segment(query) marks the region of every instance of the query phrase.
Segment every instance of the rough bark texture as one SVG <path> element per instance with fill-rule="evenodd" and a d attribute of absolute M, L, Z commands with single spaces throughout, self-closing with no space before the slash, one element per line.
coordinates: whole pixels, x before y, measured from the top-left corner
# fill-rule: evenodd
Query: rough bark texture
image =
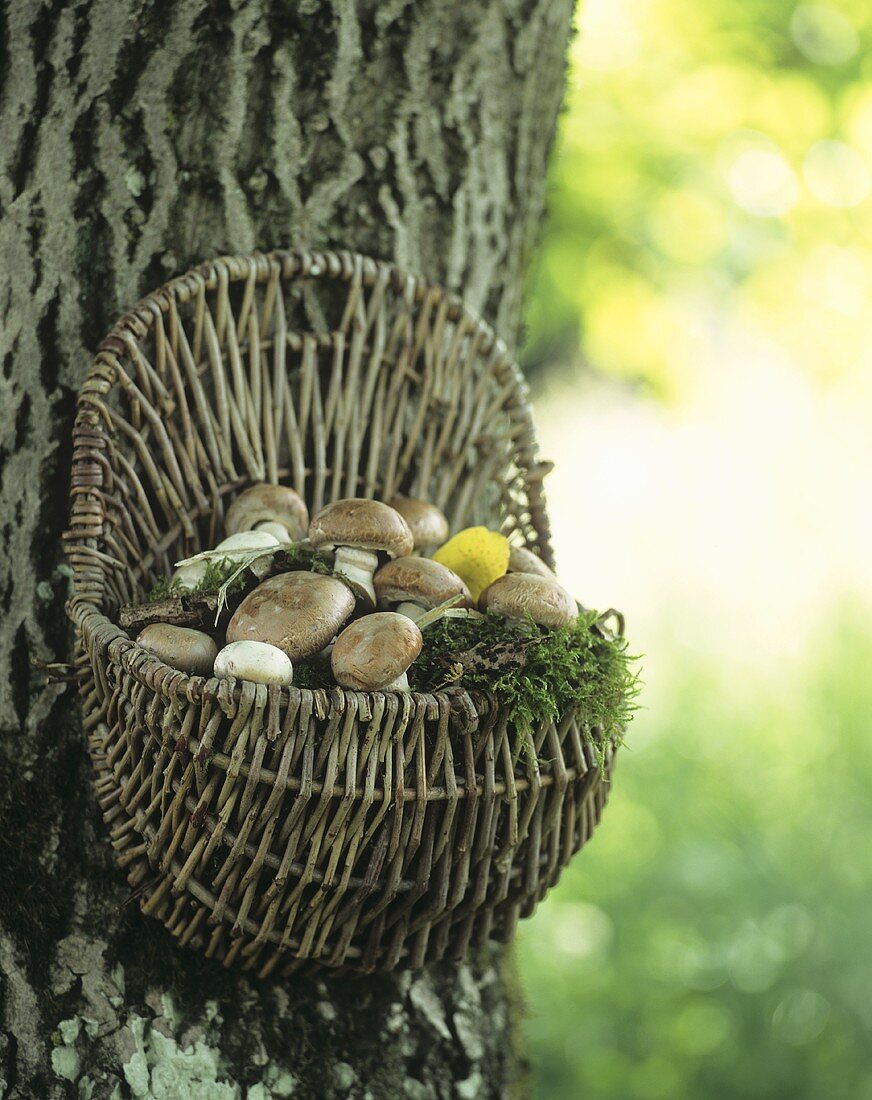
<path fill-rule="evenodd" d="M 571 0 L 171 0 L 0 0 L 0 729 L 0 1096 L 21 1097 L 444 1097 L 505 1097 L 519 1072 L 512 1027 L 511 968 L 499 954 L 470 965 L 387 979 L 266 986 L 223 971 L 175 947 L 160 927 L 140 916 L 111 860 L 93 800 L 74 694 L 31 672 L 31 660 L 65 660 L 70 639 L 62 610 L 69 580 L 61 558 L 74 396 L 100 333 L 143 292 L 193 262 L 223 251 L 292 244 L 350 246 L 412 266 L 458 289 L 510 339 L 516 334 L 523 273 L 542 207 L 547 156 L 560 100 Z"/>

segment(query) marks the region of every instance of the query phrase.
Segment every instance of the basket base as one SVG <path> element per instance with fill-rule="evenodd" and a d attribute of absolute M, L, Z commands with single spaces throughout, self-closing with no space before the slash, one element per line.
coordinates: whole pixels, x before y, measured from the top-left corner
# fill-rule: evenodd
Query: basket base
<path fill-rule="evenodd" d="M 528 854 L 538 853 L 538 858 L 526 866 L 509 857 L 491 859 L 487 879 L 469 882 L 464 895 L 450 908 L 443 889 L 433 904 L 421 910 L 420 901 L 432 884 L 407 893 L 397 913 L 397 901 L 381 910 L 364 933 L 352 923 L 353 935 L 329 936 L 330 926 L 319 937 L 263 935 L 262 926 L 216 903 L 215 883 L 204 884 L 194 875 L 185 876 L 184 851 L 160 863 L 149 858 L 155 834 L 143 815 L 125 803 L 118 767 L 107 747 L 112 739 L 106 724 L 94 728 L 89 740 L 96 792 L 116 856 L 143 914 L 160 920 L 182 946 L 189 947 L 228 967 L 239 967 L 261 978 L 316 974 L 321 976 L 417 969 L 441 960 L 462 961 L 491 941 L 506 943 L 512 939 L 519 919 L 528 917 L 558 878 L 570 854 L 556 838 L 549 851 L 530 847 Z M 563 826 L 559 831 L 573 853 L 589 838 L 601 818 L 609 790 L 608 778 L 592 768 L 571 782 L 562 801 Z M 534 831 L 541 832 L 541 817 L 534 825 Z"/>

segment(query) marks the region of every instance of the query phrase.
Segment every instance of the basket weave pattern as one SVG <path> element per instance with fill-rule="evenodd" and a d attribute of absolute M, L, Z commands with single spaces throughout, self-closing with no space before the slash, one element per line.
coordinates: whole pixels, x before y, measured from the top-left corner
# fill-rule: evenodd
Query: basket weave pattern
<path fill-rule="evenodd" d="M 146 297 L 104 340 L 80 396 L 74 439 L 71 524 L 66 543 L 75 578 L 70 613 L 76 625 L 85 672 L 83 704 L 98 797 L 116 854 L 145 911 L 163 921 L 179 941 L 263 975 L 316 965 L 370 971 L 460 957 L 488 938 L 508 939 L 519 917 L 529 914 L 598 822 L 608 789 L 573 714 L 523 734 L 492 696 L 449 688 L 429 694 L 307 690 L 187 676 L 140 649 L 112 620 L 121 604 L 140 601 L 156 578 L 171 572 L 174 562 L 220 540 L 226 505 L 241 488 L 261 480 L 291 484 L 314 511 L 340 496 L 388 498 L 396 492 L 427 498 L 447 512 L 453 530 L 476 522 L 496 526 L 552 563 L 539 460 L 525 387 L 503 344 L 452 295 L 390 265 L 352 254 L 291 251 L 222 258 L 198 268 Z"/>

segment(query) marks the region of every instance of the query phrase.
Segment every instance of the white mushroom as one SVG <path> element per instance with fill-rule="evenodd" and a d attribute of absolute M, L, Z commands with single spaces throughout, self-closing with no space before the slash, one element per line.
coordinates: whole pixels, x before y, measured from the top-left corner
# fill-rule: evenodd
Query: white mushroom
<path fill-rule="evenodd" d="M 183 591 L 189 591 L 194 589 L 202 582 L 207 566 L 206 560 L 200 559 L 189 564 L 180 566 L 174 571 L 171 584 L 173 588 Z"/>
<path fill-rule="evenodd" d="M 215 548 L 216 552 L 224 552 L 224 556 L 234 563 L 240 564 L 246 560 L 250 553 L 279 546 L 279 543 L 275 536 L 265 531 L 252 529 L 239 532 L 229 536 L 217 544 Z"/>
<path fill-rule="evenodd" d="M 276 521 L 263 521 L 255 526 L 253 530 L 270 534 L 283 546 L 290 546 L 294 544 L 294 540 L 292 539 L 288 530 L 284 525 Z"/>
<path fill-rule="evenodd" d="M 214 675 L 219 678 L 230 677 L 248 680 L 256 683 L 289 686 L 293 678 L 293 667 L 290 658 L 279 648 L 267 643 L 255 641 L 238 641 L 230 643 L 218 652 L 214 664 Z"/>

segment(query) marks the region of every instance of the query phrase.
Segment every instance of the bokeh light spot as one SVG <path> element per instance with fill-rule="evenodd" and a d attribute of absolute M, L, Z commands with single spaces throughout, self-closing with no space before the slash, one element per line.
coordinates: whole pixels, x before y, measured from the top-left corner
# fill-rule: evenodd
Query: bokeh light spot
<path fill-rule="evenodd" d="M 662 252 L 680 263 L 701 264 L 712 258 L 725 244 L 727 236 L 727 222 L 725 212 L 720 206 L 707 196 L 691 189 L 672 189 L 663 192 L 653 203 L 649 224 L 652 237 Z"/>
<path fill-rule="evenodd" d="M 782 154 L 775 148 L 760 147 L 748 148 L 738 154 L 732 164 L 728 174 L 728 184 L 735 201 L 749 213 L 762 217 L 781 217 L 787 214 L 797 201 L 800 193 L 799 183 L 794 172 Z"/>
<path fill-rule="evenodd" d="M 672 1020 L 671 1030 L 677 1045 L 686 1053 L 695 1056 L 707 1054 L 719 1047 L 727 1040 L 733 1029 L 733 1019 L 731 1013 L 722 1005 L 711 999 L 695 998 L 687 1003 Z"/>
<path fill-rule="evenodd" d="M 850 60 L 859 50 L 859 39 L 854 26 L 844 14 L 835 8 L 824 4 L 811 3 L 798 5 L 790 19 L 790 33 L 797 47 L 810 61 L 820 65 L 840 65 Z"/>
<path fill-rule="evenodd" d="M 833 207 L 852 207 L 863 201 L 870 193 L 870 174 L 866 162 L 856 149 L 841 141 L 829 140 L 817 142 L 809 151 L 803 164 L 803 177 L 810 191 L 820 201 Z"/>
<path fill-rule="evenodd" d="M 796 989 L 787 994 L 780 1002 L 773 1013 L 773 1031 L 779 1039 L 793 1046 L 802 1046 L 812 1041 L 823 1031 L 831 1011 L 829 1002 L 816 991 L 809 989 Z"/>
<path fill-rule="evenodd" d="M 575 41 L 574 56 L 578 63 L 585 68 L 596 70 L 614 70 L 626 68 L 637 60 L 641 49 L 642 41 L 635 21 L 632 3 L 628 0 L 588 0 L 581 6 L 580 23 L 580 32 Z"/>

